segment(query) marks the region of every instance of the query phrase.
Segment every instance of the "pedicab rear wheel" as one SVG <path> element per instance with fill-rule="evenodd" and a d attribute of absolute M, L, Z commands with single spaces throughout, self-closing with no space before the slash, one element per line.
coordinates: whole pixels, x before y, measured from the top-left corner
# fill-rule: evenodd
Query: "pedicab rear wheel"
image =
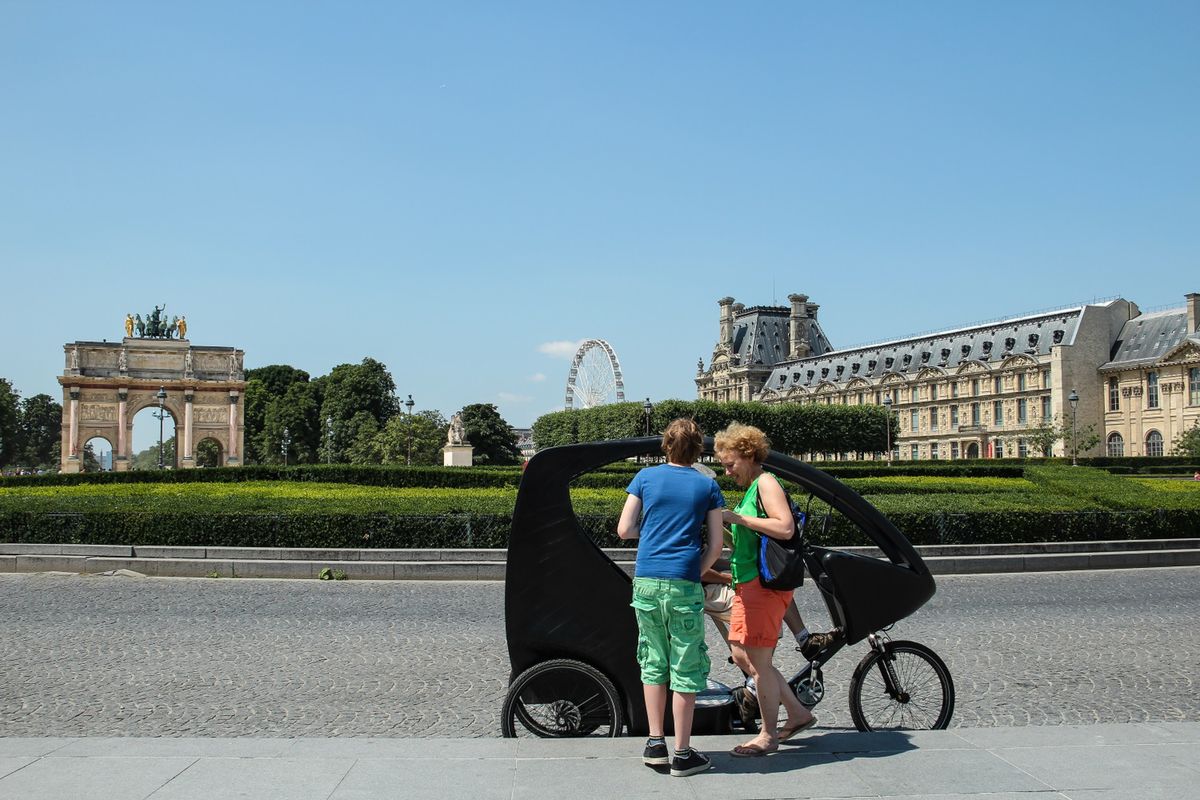
<path fill-rule="evenodd" d="M 509 738 L 528 735 L 546 738 L 580 737 L 587 736 L 614 737 L 622 735 L 623 719 L 619 694 L 610 680 L 599 671 L 585 663 L 571 659 L 556 659 L 537 664 L 521 673 L 511 684 L 504 702 L 501 715 L 502 736 Z"/>
<path fill-rule="evenodd" d="M 884 646 L 884 652 L 873 650 L 861 660 L 855 670 L 849 686 L 849 702 L 851 715 L 856 728 L 861 731 L 896 730 L 934 730 L 946 728 L 953 713 L 955 694 L 949 669 L 938 655 L 928 647 L 912 641 L 889 641 Z M 888 685 L 893 679 L 896 691 L 889 690 Z"/>

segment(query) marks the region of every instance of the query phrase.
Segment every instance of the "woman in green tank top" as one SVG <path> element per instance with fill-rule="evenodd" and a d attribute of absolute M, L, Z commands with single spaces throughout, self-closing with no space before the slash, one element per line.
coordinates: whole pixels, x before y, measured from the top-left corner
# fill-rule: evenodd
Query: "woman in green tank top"
<path fill-rule="evenodd" d="M 760 756 L 778 749 L 778 743 L 815 724 L 816 718 L 798 700 L 772 662 L 784 615 L 792 601 L 792 592 L 772 590 L 762 586 L 757 567 L 757 553 L 761 535 L 785 540 L 794 534 L 794 523 L 784 490 L 772 474 L 764 472 L 762 464 L 769 452 L 768 442 L 762 431 L 754 427 L 733 423 L 715 436 L 715 452 L 727 472 L 746 491 L 737 508 L 723 512 L 723 520 L 732 530 L 731 572 L 735 589 L 729 641 L 735 663 L 755 680 L 762 723 L 760 733 L 752 740 L 733 749 L 732 755 L 742 757 Z M 787 708 L 788 724 L 777 730 L 779 704 Z M 759 514 L 760 499 L 765 516 Z"/>

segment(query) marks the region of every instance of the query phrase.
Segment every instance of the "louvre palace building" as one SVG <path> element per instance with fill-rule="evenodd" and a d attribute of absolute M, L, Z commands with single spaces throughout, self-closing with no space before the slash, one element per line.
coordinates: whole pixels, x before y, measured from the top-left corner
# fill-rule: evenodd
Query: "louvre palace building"
<path fill-rule="evenodd" d="M 898 459 L 1010 458 L 1042 455 L 1027 438 L 1032 429 L 1051 424 L 1072 424 L 1071 394 L 1076 393 L 1075 424 L 1079 430 L 1091 426 L 1100 443 L 1079 455 L 1150 456 L 1168 454 L 1176 437 L 1200 421 L 1200 293 L 1188 293 L 1180 307 L 1143 314 L 1135 303 L 1121 299 L 1023 316 L 936 333 L 843 350 L 835 349 L 819 326 L 817 305 L 801 294 L 789 295 L 790 306 L 745 306 L 728 297 L 719 300 L 719 335 L 707 369 L 701 359 L 696 378 L 698 397 L 705 400 L 880 405 L 888 401 L 900 424 L 891 457 Z M 1067 441 L 1054 446 L 1054 455 L 1067 454 Z"/>

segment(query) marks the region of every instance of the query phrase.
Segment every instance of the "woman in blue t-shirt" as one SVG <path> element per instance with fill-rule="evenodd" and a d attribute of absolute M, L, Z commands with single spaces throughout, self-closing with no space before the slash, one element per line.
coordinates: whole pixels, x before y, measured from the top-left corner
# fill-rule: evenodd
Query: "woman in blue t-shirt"
<path fill-rule="evenodd" d="M 628 494 L 617 529 L 621 539 L 639 539 L 631 606 L 635 609 L 639 629 L 638 656 L 650 734 L 643 756 L 646 765 L 669 765 L 672 776 L 687 776 L 710 768 L 709 759 L 689 747 L 696 692 L 706 688 L 710 664 L 705 643 L 703 616 L 704 595 L 699 576 L 714 564 L 721 551 L 722 511 L 725 502 L 716 481 L 690 467 L 703 450 L 702 433 L 693 419 L 675 419 L 664 431 L 662 449 L 669 463 L 640 470 L 627 488 Z M 672 705 L 675 735 L 675 753 L 669 757 L 664 738 L 664 720 L 668 687 L 675 693 Z M 702 537 L 702 525 L 707 525 L 707 537 Z"/>

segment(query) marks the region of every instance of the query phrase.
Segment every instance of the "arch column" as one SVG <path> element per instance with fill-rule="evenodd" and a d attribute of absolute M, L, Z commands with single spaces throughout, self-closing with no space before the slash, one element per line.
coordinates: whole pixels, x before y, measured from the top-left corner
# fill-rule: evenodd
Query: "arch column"
<path fill-rule="evenodd" d="M 189 389 L 184 392 L 185 405 L 184 409 L 183 442 L 182 456 L 180 460 L 181 469 L 194 466 L 193 415 L 193 408 L 194 392 Z M 179 440 L 177 431 L 177 441 Z"/>
<path fill-rule="evenodd" d="M 79 452 L 79 407 L 80 391 L 79 387 L 71 387 L 69 391 L 69 403 L 68 456 L 68 471 L 76 472 L 81 471 L 81 464 Z"/>
<path fill-rule="evenodd" d="M 238 424 L 238 393 L 232 390 L 229 395 L 228 444 L 226 459 L 227 464 L 237 464 L 240 460 L 240 454 L 238 446 L 237 432 Z"/>
<path fill-rule="evenodd" d="M 128 389 L 124 387 L 118 389 L 118 405 L 117 440 L 114 452 L 113 465 L 113 471 L 124 471 L 128 469 L 129 461 L 129 446 L 127 407 Z"/>

